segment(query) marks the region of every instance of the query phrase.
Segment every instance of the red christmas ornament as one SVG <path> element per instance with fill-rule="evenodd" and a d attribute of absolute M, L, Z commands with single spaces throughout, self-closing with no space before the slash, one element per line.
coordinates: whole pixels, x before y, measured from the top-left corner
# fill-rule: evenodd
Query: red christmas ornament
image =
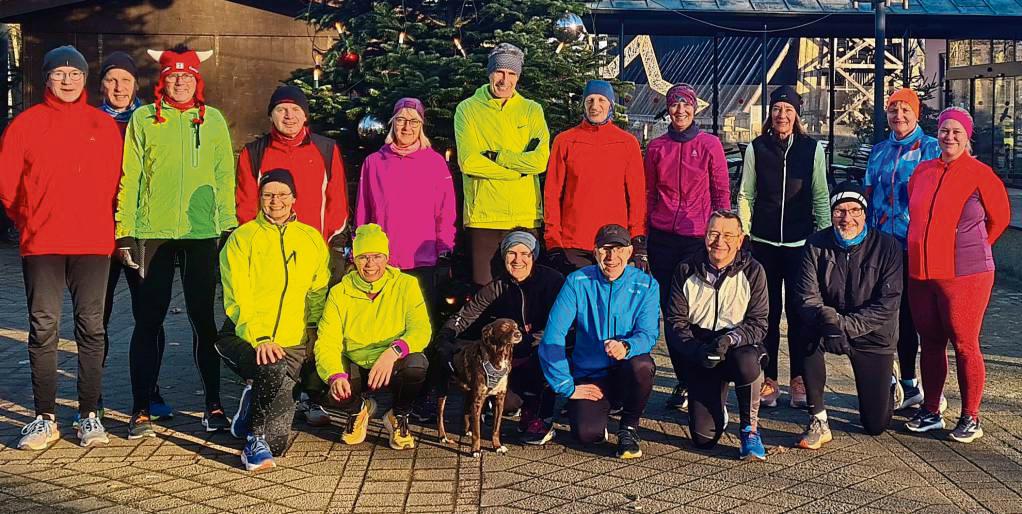
<path fill-rule="evenodd" d="M 338 58 L 338 62 L 340 66 L 346 69 L 353 69 L 358 66 L 360 60 L 360 56 L 358 53 L 351 50 L 347 50 Z"/>

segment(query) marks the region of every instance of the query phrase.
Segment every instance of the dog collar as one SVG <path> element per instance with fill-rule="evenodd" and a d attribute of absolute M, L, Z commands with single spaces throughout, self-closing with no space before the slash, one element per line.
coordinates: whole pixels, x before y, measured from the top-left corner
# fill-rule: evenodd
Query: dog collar
<path fill-rule="evenodd" d="M 505 369 L 496 369 L 489 361 L 483 362 L 483 368 L 486 378 L 487 388 L 491 389 L 497 386 L 501 379 L 507 376 L 512 366 L 509 366 Z"/>

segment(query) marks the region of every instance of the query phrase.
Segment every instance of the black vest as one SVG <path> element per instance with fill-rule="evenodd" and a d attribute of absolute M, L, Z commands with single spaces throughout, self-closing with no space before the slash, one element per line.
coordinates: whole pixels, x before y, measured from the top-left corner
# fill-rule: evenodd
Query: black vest
<path fill-rule="evenodd" d="M 771 135 L 762 135 L 753 140 L 752 145 L 754 150 L 756 178 L 756 193 L 752 219 L 751 234 L 763 240 L 788 243 L 802 241 L 814 232 L 812 180 L 817 141 L 808 136 L 793 134 L 790 149 L 787 141 L 778 141 Z"/>

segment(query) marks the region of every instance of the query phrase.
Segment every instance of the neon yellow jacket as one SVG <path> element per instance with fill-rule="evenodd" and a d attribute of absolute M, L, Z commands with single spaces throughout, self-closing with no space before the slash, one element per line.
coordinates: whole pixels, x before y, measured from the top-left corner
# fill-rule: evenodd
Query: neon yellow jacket
<path fill-rule="evenodd" d="M 273 225 L 261 214 L 254 220 L 244 224 L 232 233 L 220 255 L 221 279 L 223 287 L 224 305 L 227 315 L 236 326 L 235 334 L 254 346 L 270 340 L 283 347 L 293 347 L 304 343 L 307 327 L 315 327 L 320 319 L 326 299 L 330 275 L 329 266 L 329 252 L 322 236 L 317 229 L 297 221 L 291 221 L 280 227 Z"/>
<path fill-rule="evenodd" d="M 166 121 L 155 125 L 155 104 L 148 104 L 135 110 L 126 130 L 123 159 L 123 174 L 117 199 L 115 218 L 117 238 L 130 236 L 139 239 L 206 239 L 218 237 L 225 231 L 237 226 L 235 199 L 235 159 L 227 123 L 221 112 L 213 107 L 206 106 L 204 123 L 198 126 L 198 147 L 196 143 L 196 126 L 192 121 L 198 117 L 198 107 L 183 112 L 165 105 L 162 114 Z"/>
<path fill-rule="evenodd" d="M 459 165 L 464 178 L 464 223 L 466 227 L 480 228 L 509 229 L 518 226 L 537 227 L 543 220 L 542 199 L 538 175 L 545 172 L 550 151 L 549 134 L 541 105 L 516 93 L 507 100 L 493 98 L 487 84 L 477 89 L 474 95 L 457 105 L 454 122 Z M 485 151 L 498 152 L 495 162 L 483 155 Z M 534 138 L 539 140 L 533 151 L 525 151 Z"/>
<path fill-rule="evenodd" d="M 425 302 L 417 280 L 395 268 L 388 266 L 382 279 L 370 284 L 362 280 L 356 271 L 351 271 L 336 285 L 331 288 L 318 327 L 318 338 L 314 348 L 317 370 L 321 378 L 328 383 L 336 375 L 347 373 L 350 362 L 367 369 L 373 366 L 381 353 L 394 346 L 400 349 L 403 356 L 409 353 L 422 352 L 431 338 L 431 328 Z M 366 292 L 377 293 L 372 301 Z"/>

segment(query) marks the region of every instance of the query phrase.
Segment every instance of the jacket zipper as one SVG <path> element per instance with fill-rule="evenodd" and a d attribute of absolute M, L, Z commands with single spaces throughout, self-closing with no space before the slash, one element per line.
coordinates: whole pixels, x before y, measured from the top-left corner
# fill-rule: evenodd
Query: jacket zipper
<path fill-rule="evenodd" d="M 928 266 L 928 241 L 936 199 L 945 177 L 950 167 L 950 163 L 944 163 L 944 169 L 939 180 L 932 196 L 924 237 L 922 248 L 922 272 L 925 279 L 930 274 L 927 272 Z"/>
<path fill-rule="evenodd" d="M 794 140 L 794 134 L 789 136 L 788 144 L 783 155 L 782 178 L 782 190 L 781 201 L 780 218 L 779 243 L 784 243 L 784 215 L 786 200 L 786 192 L 787 162 L 788 152 L 789 152 Z"/>
<path fill-rule="evenodd" d="M 612 299 L 614 283 L 612 280 L 610 283 L 610 290 L 608 295 L 607 316 L 607 335 L 606 339 L 614 338 L 614 334 L 611 331 L 611 321 L 612 315 L 611 308 L 613 303 Z"/>
<path fill-rule="evenodd" d="M 519 283 L 515 280 L 515 285 L 519 290 L 521 298 L 521 311 L 522 325 L 521 330 L 525 331 L 525 326 L 527 325 L 526 314 L 526 300 L 524 290 Z"/>
<path fill-rule="evenodd" d="M 891 176 L 891 187 L 889 195 L 889 200 L 892 216 L 894 215 L 895 209 L 895 188 L 897 171 L 903 145 L 899 145 Z M 894 220 L 892 220 L 890 233 L 893 235 L 895 231 L 894 228 Z"/>
<path fill-rule="evenodd" d="M 276 331 L 277 332 L 281 318 L 283 305 L 289 281 L 288 259 L 284 243 L 284 234 L 286 230 L 286 225 L 279 228 L 278 231 L 280 238 L 280 247 L 284 270 L 284 284 L 279 301 L 277 314 L 272 334 L 272 338 L 275 342 Z"/>

